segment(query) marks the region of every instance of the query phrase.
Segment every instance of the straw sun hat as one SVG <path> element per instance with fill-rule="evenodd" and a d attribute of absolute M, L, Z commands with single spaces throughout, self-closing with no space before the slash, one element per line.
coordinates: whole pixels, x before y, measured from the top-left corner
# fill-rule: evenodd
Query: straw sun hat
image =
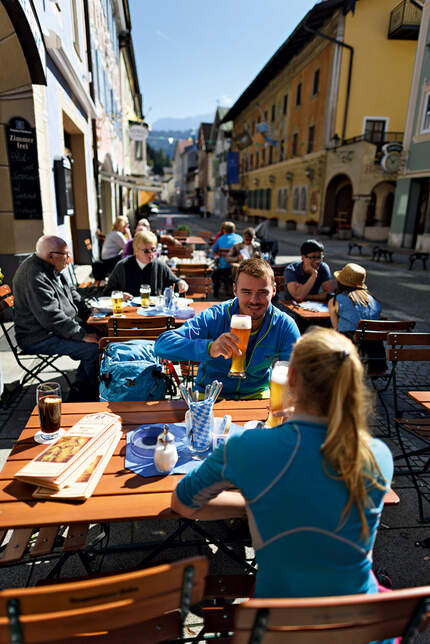
<path fill-rule="evenodd" d="M 366 275 L 366 270 L 361 266 L 354 263 L 350 263 L 346 265 L 339 271 L 335 271 L 334 275 L 337 281 L 344 286 L 360 289 L 368 289 L 365 283 Z"/>

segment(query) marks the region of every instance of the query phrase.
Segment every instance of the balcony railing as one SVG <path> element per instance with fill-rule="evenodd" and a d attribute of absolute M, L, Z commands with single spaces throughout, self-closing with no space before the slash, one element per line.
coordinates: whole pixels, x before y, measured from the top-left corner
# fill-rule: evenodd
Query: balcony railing
<path fill-rule="evenodd" d="M 388 39 L 418 40 L 419 28 L 423 11 L 409 1 L 411 0 L 403 0 L 391 11 L 388 32 Z"/>
<path fill-rule="evenodd" d="M 384 132 L 381 136 L 373 135 L 374 136 L 364 134 L 359 136 L 353 137 L 344 141 L 343 145 L 347 145 L 358 142 L 363 141 L 367 141 L 374 144 L 376 147 L 374 162 L 375 164 L 379 164 L 381 160 L 383 153 L 382 149 L 385 144 L 395 142 L 402 143 L 404 134 L 403 132 Z"/>

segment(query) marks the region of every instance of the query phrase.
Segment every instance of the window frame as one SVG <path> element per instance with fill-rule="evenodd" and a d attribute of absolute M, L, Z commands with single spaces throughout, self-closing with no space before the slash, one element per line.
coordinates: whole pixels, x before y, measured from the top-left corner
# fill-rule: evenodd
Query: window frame
<path fill-rule="evenodd" d="M 296 91 L 296 107 L 297 107 L 301 106 L 302 102 L 302 82 L 300 81 L 297 86 Z"/>
<path fill-rule="evenodd" d="M 319 94 L 320 88 L 321 71 L 318 67 L 314 72 L 312 88 L 312 96 L 315 96 Z"/>
<path fill-rule="evenodd" d="M 309 154 L 313 152 L 315 148 L 315 135 L 316 129 L 315 125 L 311 125 L 308 129 L 307 153 Z M 311 135 L 312 132 L 312 137 Z"/>
<path fill-rule="evenodd" d="M 420 133 L 425 134 L 430 133 L 430 90 L 425 93 L 423 104 L 423 110 L 421 122 L 421 126 Z M 428 126 L 426 129 L 425 124 L 427 118 L 428 120 Z"/>

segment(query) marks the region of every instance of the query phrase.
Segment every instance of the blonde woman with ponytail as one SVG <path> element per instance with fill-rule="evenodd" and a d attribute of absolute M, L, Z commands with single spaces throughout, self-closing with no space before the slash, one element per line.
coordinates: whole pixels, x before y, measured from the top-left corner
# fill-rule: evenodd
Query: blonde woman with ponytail
<path fill-rule="evenodd" d="M 243 504 L 246 509 L 258 566 L 255 597 L 320 596 L 379 592 L 372 570 L 372 551 L 386 492 L 390 486 L 393 470 L 392 454 L 384 443 L 370 436 L 367 424 L 369 401 L 363 378 L 363 368 L 355 348 L 348 338 L 332 330 L 314 327 L 299 339 L 292 352 L 288 376 L 293 409 L 289 411 L 288 421 L 272 429 L 243 430 L 232 435 L 224 447 L 218 448 L 195 470 L 185 476 L 179 483 L 172 499 L 172 508 L 185 516 L 197 518 L 217 518 L 217 508 Z M 236 486 L 243 495 L 223 490 Z"/>

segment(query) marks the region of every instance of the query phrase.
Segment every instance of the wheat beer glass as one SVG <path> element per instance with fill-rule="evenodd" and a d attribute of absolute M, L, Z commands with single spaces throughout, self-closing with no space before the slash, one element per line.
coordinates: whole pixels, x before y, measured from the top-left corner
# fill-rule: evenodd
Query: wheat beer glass
<path fill-rule="evenodd" d="M 140 292 L 141 304 L 142 308 L 148 308 L 150 305 L 150 297 L 151 289 L 150 285 L 146 284 L 144 284 L 140 286 Z"/>
<path fill-rule="evenodd" d="M 288 406 L 288 362 L 284 361 L 277 361 L 272 368 L 270 391 L 270 411 L 265 426 L 270 428 L 281 424 L 284 422 L 282 418 L 273 416 L 272 412 L 281 410 Z"/>
<path fill-rule="evenodd" d="M 112 305 L 113 309 L 113 315 L 116 316 L 121 316 L 122 314 L 123 302 L 123 295 L 122 291 L 113 291 L 111 294 Z"/>
<path fill-rule="evenodd" d="M 232 364 L 228 376 L 246 379 L 246 375 L 244 367 L 244 361 L 246 356 L 246 352 L 250 334 L 252 321 L 250 315 L 244 315 L 238 314 L 236 315 L 232 315 L 230 332 L 239 338 L 238 348 L 242 351 L 241 355 L 232 354 Z"/>
<path fill-rule="evenodd" d="M 41 429 L 36 433 L 35 438 L 36 442 L 47 443 L 55 441 L 60 435 L 61 411 L 61 406 L 62 400 L 60 383 L 52 382 L 47 382 L 38 385 L 36 393 L 36 400 L 38 408 Z"/>

